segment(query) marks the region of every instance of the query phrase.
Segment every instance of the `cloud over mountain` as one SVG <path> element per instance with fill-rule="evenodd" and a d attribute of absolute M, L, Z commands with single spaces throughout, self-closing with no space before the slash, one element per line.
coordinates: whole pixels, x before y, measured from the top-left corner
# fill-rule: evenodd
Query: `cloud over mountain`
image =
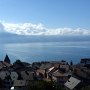
<path fill-rule="evenodd" d="M 4 32 L 4 26 L 1 22 L 0 25 L 0 32 Z"/>
<path fill-rule="evenodd" d="M 62 35 L 60 36 L 65 35 L 90 35 L 90 30 L 78 28 L 74 29 L 70 28 L 51 28 L 51 29 L 46 27 L 42 24 L 41 23 L 39 24 L 25 23 L 20 23 L 16 24 L 12 23 L 1 22 L 0 25 L 0 31 L 3 31 L 15 34 L 22 35 Z"/>

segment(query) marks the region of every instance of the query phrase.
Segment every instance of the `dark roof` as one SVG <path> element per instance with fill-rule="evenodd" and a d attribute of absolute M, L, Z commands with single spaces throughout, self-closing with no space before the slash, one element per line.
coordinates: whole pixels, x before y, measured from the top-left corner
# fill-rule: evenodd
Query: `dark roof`
<path fill-rule="evenodd" d="M 22 71 L 29 71 L 34 72 L 34 69 L 31 67 L 21 67 L 23 68 L 19 68 L 15 69 L 15 71 L 20 73 Z"/>
<path fill-rule="evenodd" d="M 7 54 L 6 55 L 4 61 L 5 62 L 9 63 L 10 65 L 10 60 Z"/>

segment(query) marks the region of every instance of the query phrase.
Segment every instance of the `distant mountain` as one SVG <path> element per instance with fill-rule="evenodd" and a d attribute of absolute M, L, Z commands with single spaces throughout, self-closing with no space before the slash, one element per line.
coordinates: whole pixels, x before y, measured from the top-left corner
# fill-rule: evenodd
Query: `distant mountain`
<path fill-rule="evenodd" d="M 45 36 L 39 35 L 41 36 L 37 35 L 39 36 L 32 36 L 20 35 L 9 33 L 7 33 L 3 32 L 5 33 L 0 33 L 0 44 L 3 43 L 23 43 L 36 42 L 62 42 L 66 41 L 64 42 L 73 41 L 90 41 L 90 36 L 57 36 L 53 35 L 49 36 Z"/>

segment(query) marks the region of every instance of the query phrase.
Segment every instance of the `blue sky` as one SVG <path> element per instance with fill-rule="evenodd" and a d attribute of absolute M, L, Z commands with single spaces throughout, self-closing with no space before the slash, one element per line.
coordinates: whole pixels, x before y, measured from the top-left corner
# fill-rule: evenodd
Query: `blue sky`
<path fill-rule="evenodd" d="M 90 29 L 90 0 L 0 0 L 0 20 L 3 25 L 12 29 L 10 25 L 13 24 L 13 27 L 19 28 L 20 29 L 16 24 L 24 23 L 27 27 L 26 23 L 30 23 L 29 28 L 35 26 L 36 24 L 36 27 L 40 27 L 40 30 L 42 27 L 45 31 L 46 28 L 55 29 L 55 30 L 59 28 L 64 28 L 66 30 L 68 27 L 70 30 L 73 29 L 78 30 L 76 29 L 80 28 L 88 30 Z M 9 26 L 6 25 L 6 23 L 9 23 Z M 38 29 L 36 28 L 34 27 L 34 29 Z M 14 24 L 15 22 L 15 27 Z M 4 25 L 3 23 L 4 21 Z"/>

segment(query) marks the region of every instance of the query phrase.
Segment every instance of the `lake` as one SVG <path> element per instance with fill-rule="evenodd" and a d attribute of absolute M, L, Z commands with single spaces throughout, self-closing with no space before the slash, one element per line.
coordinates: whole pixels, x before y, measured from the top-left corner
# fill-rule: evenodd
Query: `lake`
<path fill-rule="evenodd" d="M 30 63 L 40 61 L 53 61 L 57 60 L 57 61 L 61 60 L 65 60 L 69 62 L 72 60 L 74 63 L 78 63 L 79 62 L 81 58 L 90 58 L 90 42 L 34 42 L 30 43 L 14 43 L 0 44 L 1 48 L 0 46 L 0 60 L 3 60 L 6 54 L 7 53 L 10 58 L 12 63 L 16 60 L 19 59 L 23 61 L 29 62 Z"/>

